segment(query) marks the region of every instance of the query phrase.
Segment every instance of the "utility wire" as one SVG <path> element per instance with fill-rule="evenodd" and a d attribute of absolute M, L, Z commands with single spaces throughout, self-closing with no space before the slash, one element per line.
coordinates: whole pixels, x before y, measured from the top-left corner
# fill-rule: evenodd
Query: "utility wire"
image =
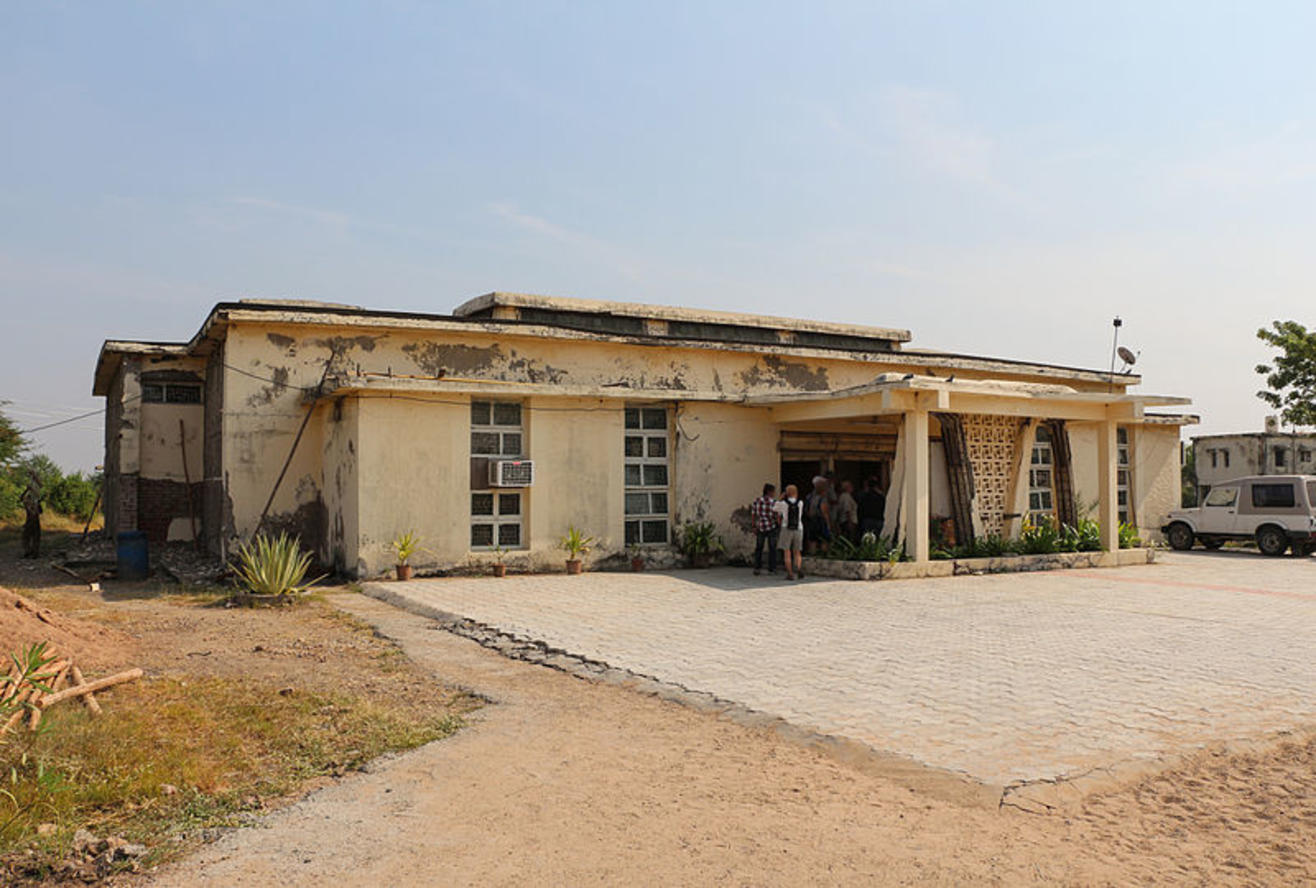
<path fill-rule="evenodd" d="M 95 416 L 103 415 L 105 409 L 103 408 L 102 408 L 47 424 L 17 431 L 21 435 L 27 435 L 53 428 Z M 136 395 L 123 401 L 122 403 L 130 403 L 141 398 L 141 395 Z"/>

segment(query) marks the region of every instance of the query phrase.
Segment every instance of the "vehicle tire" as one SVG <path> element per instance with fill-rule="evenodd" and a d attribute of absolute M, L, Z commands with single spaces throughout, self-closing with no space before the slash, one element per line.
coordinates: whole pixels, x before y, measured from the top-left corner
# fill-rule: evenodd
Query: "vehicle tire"
<path fill-rule="evenodd" d="M 1201 540 L 1202 545 L 1209 550 L 1217 550 L 1221 548 L 1225 541 L 1220 538 L 1207 538 Z"/>
<path fill-rule="evenodd" d="M 1275 526 L 1271 525 L 1257 529 L 1256 540 L 1258 547 L 1263 554 L 1270 556 L 1278 556 L 1283 554 L 1289 546 L 1288 536 L 1283 530 Z"/>
<path fill-rule="evenodd" d="M 1179 522 L 1171 525 L 1167 532 L 1167 538 L 1171 547 L 1178 551 L 1185 551 L 1192 548 L 1194 541 L 1194 534 L 1191 528 L 1186 524 Z"/>

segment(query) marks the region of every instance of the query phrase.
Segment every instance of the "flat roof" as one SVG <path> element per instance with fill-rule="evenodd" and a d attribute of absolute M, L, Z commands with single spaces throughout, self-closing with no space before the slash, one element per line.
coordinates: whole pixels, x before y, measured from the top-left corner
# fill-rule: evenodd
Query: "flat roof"
<path fill-rule="evenodd" d="M 910 341 L 913 337 L 909 330 L 785 317 L 625 302 L 583 299 L 495 291 L 471 299 L 454 308 L 453 315 L 457 317 L 485 316 L 495 308 L 530 309 L 724 326 L 757 328 L 791 332 L 809 332 L 901 343 Z"/>
<path fill-rule="evenodd" d="M 846 359 L 988 373 L 1004 373 L 1127 387 L 1141 382 L 1139 375 L 1013 359 L 899 347 L 910 338 L 910 331 L 736 313 L 494 292 L 465 302 L 452 314 L 370 309 L 338 303 L 284 299 L 246 299 L 215 303 L 196 334 L 187 343 L 106 340 L 97 363 L 94 393 L 102 395 L 120 356 L 134 354 L 198 355 L 207 353 L 229 322 L 356 326 L 454 332 L 473 327 L 496 335 L 567 338 L 592 341 L 649 344 L 662 343 L 675 347 L 823 357 L 838 355 Z M 579 323 L 580 318 L 623 319 L 630 332 Z M 531 316 L 512 318 L 490 316 L 499 305 Z M 665 322 L 667 326 L 648 324 L 644 321 Z"/>

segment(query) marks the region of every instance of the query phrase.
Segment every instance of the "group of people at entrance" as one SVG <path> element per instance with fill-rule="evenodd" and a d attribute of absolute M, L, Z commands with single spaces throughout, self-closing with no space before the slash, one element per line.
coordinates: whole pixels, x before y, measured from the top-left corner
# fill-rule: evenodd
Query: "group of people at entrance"
<path fill-rule="evenodd" d="M 838 488 L 828 477 L 820 475 L 812 478 L 812 490 L 802 499 L 795 484 L 787 484 L 780 499 L 776 495 L 776 486 L 770 483 L 764 485 L 762 495 L 751 503 L 750 510 L 755 535 L 754 574 L 761 575 L 766 548 L 769 573 L 776 573 L 777 553 L 781 551 L 786 580 L 803 578 L 802 559 L 804 552 L 812 554 L 830 545 L 839 535 L 856 543 L 866 532 L 881 535 L 885 513 L 885 497 L 874 478 L 869 478 L 857 497 L 852 482 L 844 480 Z"/>

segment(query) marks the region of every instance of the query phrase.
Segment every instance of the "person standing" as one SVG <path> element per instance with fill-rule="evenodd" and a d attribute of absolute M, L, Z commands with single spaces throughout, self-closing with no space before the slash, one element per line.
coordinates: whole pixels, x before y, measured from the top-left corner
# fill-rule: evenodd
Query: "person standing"
<path fill-rule="evenodd" d="M 828 479 L 820 475 L 812 479 L 813 491 L 805 501 L 805 542 L 808 551 L 813 554 L 822 546 L 830 542 L 832 530 L 832 509 L 828 493 Z"/>
<path fill-rule="evenodd" d="M 886 498 L 878 487 L 878 481 L 870 476 L 865 482 L 863 491 L 858 501 L 859 530 L 861 535 L 870 532 L 880 537 L 884 526 L 886 503 Z"/>
<path fill-rule="evenodd" d="M 34 471 L 30 476 L 29 482 L 21 497 L 21 502 L 25 510 L 26 517 L 22 535 L 23 551 L 23 558 L 39 558 L 41 530 L 40 519 L 43 509 L 41 501 L 40 481 Z"/>
<path fill-rule="evenodd" d="M 756 538 L 754 557 L 754 575 L 761 575 L 764 548 L 767 548 L 769 573 L 775 573 L 777 562 L 778 535 L 781 524 L 781 520 L 775 509 L 775 486 L 770 483 L 765 483 L 762 490 L 762 495 L 750 504 L 751 516 Z"/>
<path fill-rule="evenodd" d="M 839 534 L 854 542 L 857 538 L 858 516 L 858 508 L 854 493 L 854 487 L 852 481 L 846 480 L 841 483 L 841 490 L 836 503 L 834 513 L 837 530 Z"/>
<path fill-rule="evenodd" d="M 799 498 L 796 485 L 786 485 L 783 499 L 777 501 L 773 507 L 779 518 L 780 528 L 778 538 L 778 544 L 783 556 L 787 581 L 805 576 L 802 569 L 802 553 L 804 541 L 804 502 Z"/>

